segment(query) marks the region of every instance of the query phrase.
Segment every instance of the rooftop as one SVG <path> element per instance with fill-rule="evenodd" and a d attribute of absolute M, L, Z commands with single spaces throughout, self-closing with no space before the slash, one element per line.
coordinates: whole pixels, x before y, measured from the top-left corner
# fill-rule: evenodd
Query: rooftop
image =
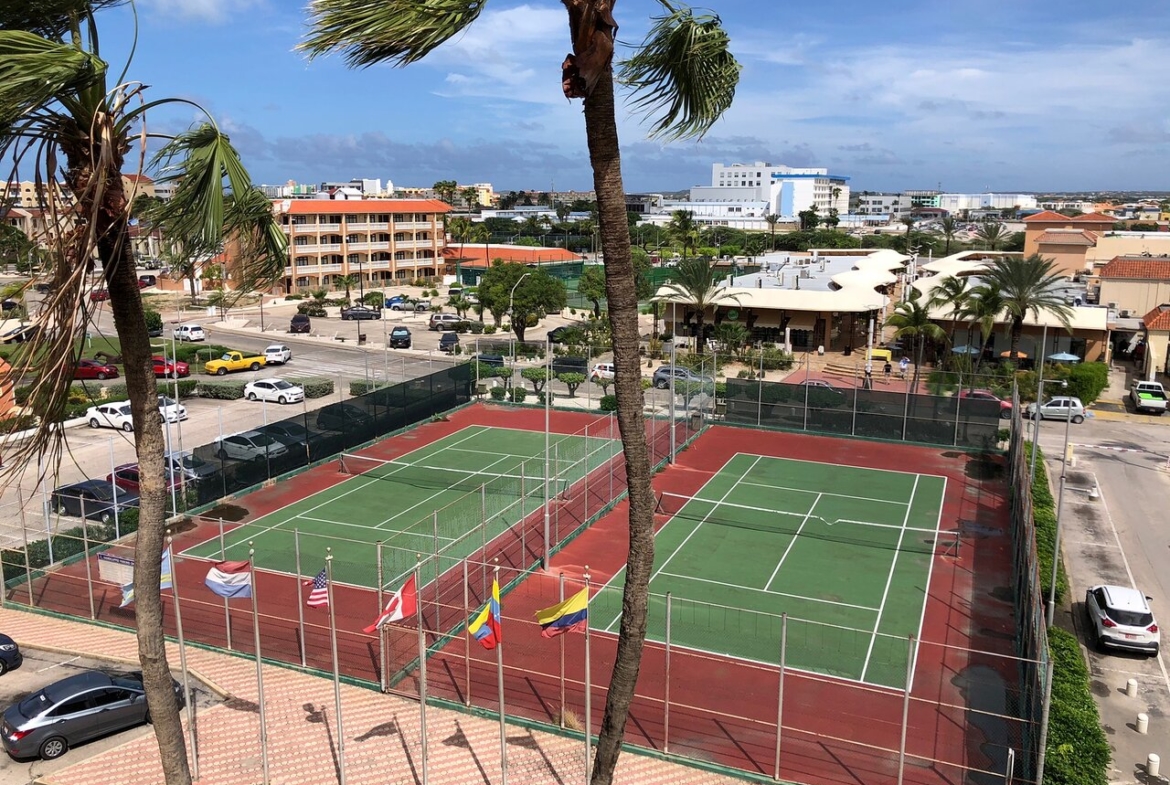
<path fill-rule="evenodd" d="M 1170 280 L 1170 255 L 1154 256 L 1146 256 L 1122 256 L 1116 257 L 1101 268 L 1098 272 L 1098 276 L 1102 279 L 1127 279 L 1131 280 L 1164 281 Z"/>
<path fill-rule="evenodd" d="M 1143 317 L 1142 322 L 1147 330 L 1160 331 L 1170 331 L 1170 304 L 1161 304 L 1152 310 Z"/>
<path fill-rule="evenodd" d="M 398 213 L 447 213 L 452 209 L 448 204 L 436 199 L 404 199 L 386 200 L 366 199 L 344 200 L 318 199 L 301 199 L 297 200 L 275 200 L 279 207 L 278 212 L 294 215 L 341 214 Z"/>

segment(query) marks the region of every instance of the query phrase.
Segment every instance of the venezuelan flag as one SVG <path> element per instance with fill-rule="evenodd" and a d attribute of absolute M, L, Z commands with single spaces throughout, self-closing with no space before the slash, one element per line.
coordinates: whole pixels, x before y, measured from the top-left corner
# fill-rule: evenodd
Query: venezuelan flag
<path fill-rule="evenodd" d="M 588 589 L 583 589 L 557 605 L 536 612 L 537 621 L 542 627 L 542 637 L 551 638 L 570 631 L 583 632 L 587 624 L 588 606 Z"/>
<path fill-rule="evenodd" d="M 488 650 L 494 649 L 502 640 L 500 621 L 500 603 L 499 590 L 497 581 L 493 580 L 492 589 L 492 595 L 489 601 L 467 628 L 469 633 Z"/>

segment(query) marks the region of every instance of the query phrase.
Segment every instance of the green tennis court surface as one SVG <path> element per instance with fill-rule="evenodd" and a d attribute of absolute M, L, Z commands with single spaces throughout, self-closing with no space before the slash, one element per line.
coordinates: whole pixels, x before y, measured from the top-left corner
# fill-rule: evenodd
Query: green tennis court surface
<path fill-rule="evenodd" d="M 383 583 L 396 586 L 415 565 L 415 555 L 442 553 L 444 570 L 541 508 L 544 500 L 545 433 L 472 425 L 390 462 L 351 454 L 342 456 L 339 469 L 353 475 L 346 480 L 232 530 L 183 552 L 188 555 L 210 559 L 246 560 L 251 542 L 258 569 L 297 573 L 295 538 L 299 540 L 302 574 L 315 574 L 323 565 L 327 547 L 333 548 L 335 581 L 373 587 L 378 583 L 376 541 L 383 541 Z M 567 489 L 620 451 L 620 441 L 554 433 L 550 440 L 550 497 Z M 424 585 L 435 577 L 438 559 L 425 562 L 420 578 Z M 297 484 L 298 476 L 282 481 Z"/>
<path fill-rule="evenodd" d="M 658 508 L 672 516 L 657 534 L 648 637 L 665 641 L 665 594 L 671 594 L 671 645 L 776 665 L 780 658 L 781 613 L 788 613 L 786 666 L 900 689 L 906 681 L 909 635 L 919 636 L 946 483 L 943 477 L 800 461 L 738 453 L 693 498 L 663 494 Z M 621 591 L 605 590 L 592 599 L 590 614 L 592 628 L 616 633 L 621 611 Z M 607 588 L 619 589 L 624 583 L 624 571 L 616 575 Z"/>

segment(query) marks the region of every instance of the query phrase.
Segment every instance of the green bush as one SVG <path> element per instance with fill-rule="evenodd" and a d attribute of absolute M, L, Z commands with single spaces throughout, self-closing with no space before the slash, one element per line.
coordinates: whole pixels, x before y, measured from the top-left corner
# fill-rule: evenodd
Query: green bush
<path fill-rule="evenodd" d="M 1044 785 L 1106 785 L 1111 759 L 1109 743 L 1102 728 L 1097 706 L 1093 697 L 1089 674 L 1078 640 L 1074 635 L 1060 628 L 1050 628 L 1049 633 L 1050 656 L 1053 660 L 1053 679 L 1044 775 Z"/>
<path fill-rule="evenodd" d="M 387 386 L 385 383 L 379 383 L 374 381 L 358 380 L 350 381 L 349 390 L 351 396 L 355 397 L 364 395 Z"/>
<path fill-rule="evenodd" d="M 490 396 L 495 401 L 502 401 L 506 398 L 507 391 L 504 387 L 496 386 L 490 389 Z"/>
<path fill-rule="evenodd" d="M 144 309 L 144 320 L 148 331 L 159 332 L 163 331 L 163 320 L 161 315 L 157 310 L 145 304 Z"/>
<path fill-rule="evenodd" d="M 617 399 L 615 395 L 609 394 L 601 397 L 600 402 L 600 409 L 603 411 L 617 411 Z"/>
<path fill-rule="evenodd" d="M 36 417 L 32 415 L 20 415 L 0 419 L 0 435 L 4 435 L 33 428 L 36 424 Z"/>
<path fill-rule="evenodd" d="M 293 378 L 291 377 L 287 379 L 292 383 L 303 387 L 306 399 L 315 399 L 325 397 L 334 393 L 336 389 L 334 381 L 330 378 L 318 377 Z"/>
<path fill-rule="evenodd" d="M 1037 454 L 1036 469 L 1032 492 L 1033 502 L 1033 515 L 1037 550 L 1039 575 L 1043 596 L 1047 598 L 1051 590 L 1051 581 L 1057 528 L 1055 502 L 1049 486 L 1043 453 Z M 1058 606 L 1068 591 L 1068 580 L 1062 562 L 1057 569 L 1055 602 Z M 1025 447 L 1025 458 L 1030 461 L 1032 447 L 1028 443 Z"/>
<path fill-rule="evenodd" d="M 289 294 L 284 297 L 288 301 L 299 301 L 304 299 L 304 295 L 298 293 L 296 294 Z"/>
<path fill-rule="evenodd" d="M 187 378 L 178 380 L 177 384 L 178 390 L 178 396 L 180 399 L 198 396 L 197 391 L 199 380 Z M 173 393 L 176 385 L 174 381 L 171 381 L 166 384 L 166 389 L 169 393 Z"/>
<path fill-rule="evenodd" d="M 579 386 L 585 382 L 586 378 L 585 374 L 579 373 L 568 372 L 557 374 L 555 378 L 565 384 L 569 390 L 569 397 L 575 397 L 575 393 Z"/>
<path fill-rule="evenodd" d="M 478 321 L 471 321 L 470 324 L 470 333 L 475 335 L 484 334 L 486 327 L 482 322 Z"/>
<path fill-rule="evenodd" d="M 214 358 L 218 358 L 228 351 L 233 351 L 230 347 L 214 344 L 186 343 L 177 343 L 174 352 L 174 359 L 191 364 L 193 366 L 191 370 L 197 372 L 200 368 L 193 367 Z"/>
<path fill-rule="evenodd" d="M 297 307 L 297 313 L 316 318 L 322 318 L 326 317 L 326 306 L 322 301 L 316 300 L 299 303 Z"/>
<path fill-rule="evenodd" d="M 243 381 L 198 381 L 198 397 L 219 400 L 235 400 L 243 398 L 243 392 L 247 382 Z"/>
<path fill-rule="evenodd" d="M 485 324 L 482 333 L 486 335 L 491 335 L 497 333 L 497 327 L 494 325 L 489 325 Z"/>
<path fill-rule="evenodd" d="M 528 391 L 527 388 L 517 386 L 510 389 L 510 400 L 515 403 L 523 403 L 528 395 Z"/>
<path fill-rule="evenodd" d="M 105 393 L 104 400 L 113 402 L 129 400 L 127 385 L 124 383 L 112 383 L 106 388 Z"/>
<path fill-rule="evenodd" d="M 367 292 L 363 297 L 360 298 L 360 302 L 375 308 L 381 308 L 385 298 L 383 293 L 379 291 Z"/>

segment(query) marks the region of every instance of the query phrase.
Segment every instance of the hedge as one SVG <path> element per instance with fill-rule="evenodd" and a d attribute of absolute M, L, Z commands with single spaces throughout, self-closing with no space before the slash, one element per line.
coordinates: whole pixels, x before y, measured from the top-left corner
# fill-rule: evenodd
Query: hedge
<path fill-rule="evenodd" d="M 1043 785 L 1107 785 L 1111 756 L 1109 744 L 1102 728 L 1098 709 L 1092 694 L 1089 673 L 1077 637 L 1061 628 L 1050 628 L 1049 633 L 1050 655 L 1053 659 L 1053 678 Z"/>
<path fill-rule="evenodd" d="M 123 536 L 135 532 L 138 527 L 139 509 L 131 508 L 119 512 L 117 528 L 113 520 L 104 525 L 91 521 L 87 523 L 85 536 L 89 539 L 91 550 L 94 545 L 114 540 L 116 531 Z M 55 562 L 59 563 L 82 552 L 85 544 L 81 526 L 60 531 L 52 537 L 52 552 Z M 0 565 L 3 571 L 3 579 L 7 581 L 17 578 L 22 579 L 26 577 L 25 557 L 22 549 L 13 548 L 0 551 Z M 34 571 L 49 566 L 49 542 L 43 538 L 28 543 L 28 567 Z"/>
<path fill-rule="evenodd" d="M 1041 587 L 1044 598 L 1048 597 L 1051 590 L 1051 580 L 1056 534 L 1056 516 L 1055 501 L 1050 489 L 1042 451 L 1037 455 L 1036 470 L 1032 491 L 1033 501 L 1033 514 Z M 1055 602 L 1058 606 L 1068 591 L 1068 580 L 1062 562 L 1057 569 Z M 1031 461 L 1031 444 L 1025 444 L 1025 459 Z"/>
<path fill-rule="evenodd" d="M 608 394 L 601 397 L 599 407 L 601 411 L 617 411 L 617 400 L 615 395 Z"/>
<path fill-rule="evenodd" d="M 173 359 L 193 365 L 198 364 L 200 365 L 208 360 L 219 357 L 226 352 L 233 351 L 230 347 L 214 344 L 190 343 L 184 342 L 175 344 Z"/>
<path fill-rule="evenodd" d="M 234 400 L 243 398 L 246 381 L 199 381 L 198 388 L 198 397 L 219 400 Z"/>
<path fill-rule="evenodd" d="M 335 392 L 335 386 L 334 382 L 331 378 L 315 377 L 304 377 L 302 378 L 286 377 L 289 382 L 303 387 L 306 399 L 315 399 L 324 397 L 330 395 Z"/>

